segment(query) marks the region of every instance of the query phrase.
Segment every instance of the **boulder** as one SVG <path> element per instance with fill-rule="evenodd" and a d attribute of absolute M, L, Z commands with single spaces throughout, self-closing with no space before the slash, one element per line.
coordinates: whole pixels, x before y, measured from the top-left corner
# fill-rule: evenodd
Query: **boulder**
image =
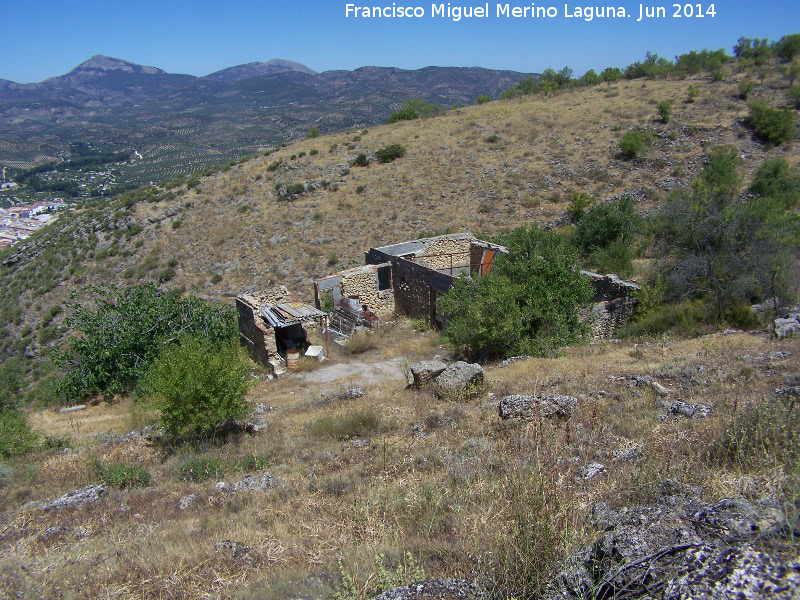
<path fill-rule="evenodd" d="M 683 417 L 695 419 L 701 419 L 709 416 L 711 408 L 702 404 L 690 404 L 679 400 L 671 404 L 669 408 L 669 413 L 678 417 L 679 418 Z"/>
<path fill-rule="evenodd" d="M 569 419 L 574 412 L 577 405 L 578 399 L 572 396 L 550 394 L 537 397 L 530 395 L 511 395 L 503 397 L 498 404 L 500 418 L 507 419 L 513 417 L 518 417 L 529 420 L 537 416 L 549 418 L 555 417 L 565 419 Z"/>
<path fill-rule="evenodd" d="M 567 559 L 561 571 L 550 581 L 542 599 L 554 600 L 622 597 L 641 600 L 647 598 L 713 600 L 728 598 L 795 598 L 800 585 L 800 558 L 795 549 L 783 555 L 780 537 L 786 527 L 786 517 L 776 502 L 769 500 L 753 503 L 740 496 L 705 505 L 693 494 L 691 486 L 670 482 L 662 487 L 662 493 L 668 493 L 654 505 L 616 510 L 604 504 L 593 507 L 591 513 L 592 523 L 606 529 L 595 543 L 584 548 Z M 751 544 L 758 540 L 760 544 L 757 550 Z"/>
<path fill-rule="evenodd" d="M 788 337 L 796 335 L 800 335 L 800 312 L 791 312 L 787 317 L 775 319 L 774 323 L 775 327 L 775 335 L 779 340 Z"/>
<path fill-rule="evenodd" d="M 421 361 L 410 364 L 409 369 L 411 380 L 410 385 L 414 388 L 418 389 L 428 384 L 441 374 L 448 367 L 444 362 L 437 360 L 432 360 L 430 361 Z"/>
<path fill-rule="evenodd" d="M 459 361 L 449 366 L 436 377 L 435 381 L 437 388 L 437 393 L 442 397 L 462 397 L 473 393 L 482 386 L 484 379 L 484 370 L 480 365 L 467 363 L 463 361 Z"/>
<path fill-rule="evenodd" d="M 93 503 L 99 500 L 107 491 L 105 485 L 92 485 L 68 492 L 56 500 L 30 503 L 30 506 L 42 510 L 53 510 L 78 507 Z"/>

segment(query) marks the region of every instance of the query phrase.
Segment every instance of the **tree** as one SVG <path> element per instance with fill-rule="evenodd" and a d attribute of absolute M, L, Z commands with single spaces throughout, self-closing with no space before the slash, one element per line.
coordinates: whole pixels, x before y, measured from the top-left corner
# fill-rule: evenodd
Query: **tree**
<path fill-rule="evenodd" d="M 389 117 L 387 122 L 391 124 L 403 120 L 411 120 L 419 118 L 424 118 L 441 114 L 444 110 L 441 106 L 421 100 L 422 99 L 416 97 L 406 101 L 399 110 L 392 113 Z"/>
<path fill-rule="evenodd" d="M 717 148 L 709 155 L 709 164 L 693 183 L 691 192 L 679 192 L 671 196 L 660 219 L 658 233 L 672 249 L 674 256 L 668 275 L 669 288 L 675 298 L 694 298 L 710 303 L 715 320 L 721 321 L 726 314 L 758 297 L 787 296 L 796 280 L 798 257 L 797 249 L 800 244 L 800 219 L 786 210 L 787 200 L 766 179 L 779 173 L 783 181 L 796 181 L 799 175 L 778 162 L 766 162 L 757 172 L 751 192 L 755 198 L 740 195 L 741 178 L 738 172 L 741 161 L 735 148 Z"/>
<path fill-rule="evenodd" d="M 319 127 L 313 126 L 308 130 L 307 137 L 307 138 L 311 139 L 314 138 L 319 137 L 320 133 Z"/>
<path fill-rule="evenodd" d="M 582 85 L 589 86 L 593 86 L 598 84 L 602 81 L 601 76 L 596 73 L 594 69 L 589 69 L 582 77 L 580 81 Z"/>
<path fill-rule="evenodd" d="M 613 272 L 622 276 L 628 276 L 632 271 L 633 248 L 632 241 L 640 220 L 635 211 L 633 200 L 627 195 L 617 200 L 609 203 L 602 202 L 594 204 L 578 223 L 575 234 L 575 243 L 584 256 L 589 256 L 592 266 L 604 272 Z"/>
<path fill-rule="evenodd" d="M 208 304 L 192 296 L 184 298 L 175 293 L 163 293 L 151 282 L 119 291 L 114 288 L 91 288 L 91 304 L 71 303 L 72 312 L 64 322 L 80 334 L 70 338 L 66 344 L 55 352 L 54 363 L 66 371 L 56 390 L 68 399 L 77 400 L 99 393 L 108 399 L 115 394 L 131 392 L 136 388 L 150 364 L 165 346 L 179 343 L 185 335 L 202 336 L 215 343 L 236 337 L 236 318 L 234 309 L 221 305 Z"/>
<path fill-rule="evenodd" d="M 161 424 L 168 433 L 181 436 L 211 432 L 227 421 L 241 416 L 247 411 L 247 405 L 244 399 L 250 385 L 249 374 L 249 361 L 240 347 L 232 341 L 215 345 L 204 339 L 190 337 L 184 339 L 180 345 L 166 346 L 153 362 L 145 377 L 144 388 L 161 413 Z"/>
<path fill-rule="evenodd" d="M 619 81 L 623 76 L 622 70 L 617 67 L 608 67 L 601 72 L 600 76 L 604 82 L 611 83 L 615 83 Z"/>
<path fill-rule="evenodd" d="M 486 355 L 499 358 L 521 354 L 540 356 L 554 356 L 560 347 L 578 342 L 587 332 L 587 326 L 579 320 L 579 309 L 587 304 L 593 295 L 589 280 L 580 274 L 573 248 L 561 235 L 532 227 L 523 226 L 497 240 L 509 249 L 509 255 L 498 255 L 493 262 L 491 273 L 479 278 L 459 277 L 447 295 L 440 300 L 440 307 L 449 318 L 443 335 L 473 359 Z"/>
<path fill-rule="evenodd" d="M 776 55 L 780 57 L 783 62 L 792 62 L 796 56 L 800 55 L 800 34 L 792 34 L 790 35 L 784 36 L 775 44 L 774 51 Z"/>

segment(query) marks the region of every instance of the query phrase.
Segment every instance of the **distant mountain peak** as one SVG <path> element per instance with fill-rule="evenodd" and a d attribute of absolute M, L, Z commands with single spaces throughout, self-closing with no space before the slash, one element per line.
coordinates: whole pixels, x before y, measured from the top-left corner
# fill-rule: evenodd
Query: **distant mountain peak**
<path fill-rule="evenodd" d="M 214 81 L 225 81 L 229 82 L 279 73 L 296 72 L 312 75 L 317 73 L 303 64 L 284 59 L 274 58 L 264 62 L 253 62 L 224 69 L 211 74 L 203 78 Z"/>
<path fill-rule="evenodd" d="M 108 71 L 119 70 L 127 72 L 138 72 L 150 74 L 155 74 L 164 73 L 164 71 L 155 67 L 149 66 L 144 66 L 117 58 L 101 55 L 95 55 L 80 64 L 67 74 L 70 75 L 87 72 Z"/>

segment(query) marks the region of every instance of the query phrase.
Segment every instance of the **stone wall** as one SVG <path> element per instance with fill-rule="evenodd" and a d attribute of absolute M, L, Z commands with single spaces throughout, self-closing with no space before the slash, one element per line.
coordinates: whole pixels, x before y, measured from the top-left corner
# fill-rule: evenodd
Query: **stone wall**
<path fill-rule="evenodd" d="M 377 271 L 373 269 L 369 269 L 347 274 L 342 274 L 341 284 L 341 293 L 343 298 L 348 298 L 353 296 L 358 297 L 362 307 L 366 305 L 369 309 L 374 311 L 378 309 L 383 303 L 378 293 Z"/>
<path fill-rule="evenodd" d="M 250 303 L 249 297 L 236 297 L 236 306 L 238 313 L 238 321 L 241 341 L 255 358 L 265 366 L 269 366 L 269 360 L 277 354 L 276 342 L 273 328 L 266 324 L 257 312 L 257 306 Z"/>
<path fill-rule="evenodd" d="M 433 241 L 431 244 L 426 247 L 422 256 L 415 261 L 419 264 L 424 265 L 436 270 L 468 265 L 470 262 L 470 246 L 471 240 L 466 237 L 462 238 L 452 237 L 443 237 Z"/>

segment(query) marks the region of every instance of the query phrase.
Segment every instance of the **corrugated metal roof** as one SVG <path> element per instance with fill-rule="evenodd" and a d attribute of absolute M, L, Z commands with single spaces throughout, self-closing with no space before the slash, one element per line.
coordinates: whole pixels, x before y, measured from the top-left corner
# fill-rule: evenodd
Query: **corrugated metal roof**
<path fill-rule="evenodd" d="M 273 327 L 281 328 L 286 327 L 326 316 L 325 313 L 309 305 L 300 303 L 277 303 L 273 304 L 269 303 L 262 306 L 260 313 L 263 318 Z"/>

